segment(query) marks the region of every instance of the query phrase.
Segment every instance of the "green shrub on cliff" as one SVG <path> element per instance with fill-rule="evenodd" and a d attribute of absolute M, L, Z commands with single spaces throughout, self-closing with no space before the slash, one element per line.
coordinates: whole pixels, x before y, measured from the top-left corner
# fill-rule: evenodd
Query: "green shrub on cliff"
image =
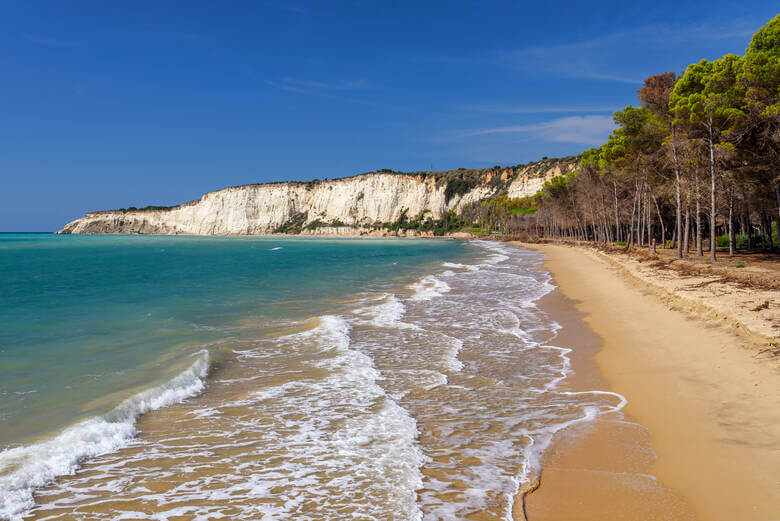
<path fill-rule="evenodd" d="M 275 229 L 273 233 L 282 234 L 300 234 L 303 229 L 308 216 L 308 212 L 297 212 L 290 219 Z"/>
<path fill-rule="evenodd" d="M 320 227 L 320 226 L 324 226 L 324 223 L 321 222 L 320 219 L 315 219 L 315 220 L 305 226 L 304 229 L 310 231 L 314 230 Z"/>
<path fill-rule="evenodd" d="M 149 205 L 141 208 L 138 208 L 133 206 L 125 208 L 120 208 L 114 211 L 119 211 L 123 213 L 141 211 L 165 211 L 173 209 L 179 206 L 169 206 L 153 205 Z"/>
<path fill-rule="evenodd" d="M 469 177 L 465 178 L 453 177 L 448 179 L 445 191 L 445 201 L 448 202 L 456 195 L 462 196 L 471 190 L 476 184 L 475 180 Z"/>
<path fill-rule="evenodd" d="M 415 230 L 423 232 L 431 232 L 435 235 L 440 236 L 460 229 L 471 224 L 453 211 L 449 211 L 440 219 L 434 219 L 428 215 L 428 211 L 424 211 L 413 218 L 408 218 L 408 209 L 404 208 L 396 221 L 392 222 L 381 223 L 378 227 L 395 232 L 402 230 Z"/>

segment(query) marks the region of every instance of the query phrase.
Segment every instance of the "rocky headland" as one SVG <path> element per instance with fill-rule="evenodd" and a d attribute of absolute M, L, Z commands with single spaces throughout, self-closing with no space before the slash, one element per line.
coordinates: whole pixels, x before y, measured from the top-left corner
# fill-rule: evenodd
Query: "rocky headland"
<path fill-rule="evenodd" d="M 58 234 L 135 234 L 250 235 L 288 234 L 353 236 L 370 235 L 403 235 L 410 236 L 431 235 L 431 231 L 392 228 L 386 225 L 404 218 L 441 219 L 452 212 L 458 215 L 465 206 L 498 196 L 520 198 L 532 195 L 540 190 L 545 181 L 573 170 L 577 164 L 578 157 L 552 158 L 513 167 L 494 167 L 480 170 L 462 169 L 440 172 L 422 172 L 406 173 L 383 170 L 339 179 L 255 184 L 227 188 L 204 194 L 200 199 L 172 207 L 151 207 L 89 212 L 83 217 L 68 223 Z"/>

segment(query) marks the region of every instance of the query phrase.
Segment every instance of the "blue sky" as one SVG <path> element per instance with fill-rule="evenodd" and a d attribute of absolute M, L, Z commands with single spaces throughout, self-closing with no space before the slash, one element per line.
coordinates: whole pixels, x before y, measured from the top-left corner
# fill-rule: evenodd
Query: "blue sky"
<path fill-rule="evenodd" d="M 416 170 L 518 164 L 549 156 L 573 155 L 604 140 L 611 129 L 610 113 L 636 100 L 636 92 L 645 76 L 684 68 L 689 62 L 743 52 L 752 34 L 778 12 L 776 2 L 476 2 L 430 2 L 136 1 L 132 2 L 3 0 L 0 4 L 0 231 L 52 231 L 89 210 L 185 202 L 220 187 L 256 182 L 340 177 L 377 169 Z"/>

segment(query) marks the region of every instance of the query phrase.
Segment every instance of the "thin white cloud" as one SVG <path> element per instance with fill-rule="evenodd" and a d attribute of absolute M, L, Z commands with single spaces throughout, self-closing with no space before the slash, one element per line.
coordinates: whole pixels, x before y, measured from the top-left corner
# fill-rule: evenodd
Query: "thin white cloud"
<path fill-rule="evenodd" d="M 316 90 L 333 91 L 354 90 L 363 89 L 368 87 L 368 82 L 364 79 L 344 81 L 330 82 L 303 80 L 296 79 L 287 77 L 277 82 L 268 82 L 279 88 L 285 88 L 303 90 Z"/>
<path fill-rule="evenodd" d="M 587 145 L 598 145 L 604 142 L 615 126 L 611 116 L 597 115 L 588 115 L 586 116 L 571 116 L 538 123 L 519 125 L 502 126 L 472 130 L 441 139 L 444 141 L 451 141 L 483 136 L 502 134 L 533 134 L 534 138 L 546 141 L 572 143 Z"/>
<path fill-rule="evenodd" d="M 325 98 L 340 101 L 383 109 L 397 109 L 397 107 L 393 107 L 380 103 L 370 101 L 356 97 L 344 95 L 346 93 L 360 91 L 368 88 L 369 82 L 365 80 L 350 80 L 331 82 L 305 80 L 301 80 L 290 78 L 284 78 L 278 81 L 266 80 L 265 83 L 277 89 L 302 95 Z"/>
<path fill-rule="evenodd" d="M 512 105 L 498 105 L 492 104 L 482 105 L 477 104 L 463 107 L 467 110 L 482 112 L 502 114 L 550 114 L 563 113 L 567 114 L 582 113 L 611 113 L 618 109 L 613 106 L 594 106 L 590 107 L 582 106 L 542 106 Z"/>
<path fill-rule="evenodd" d="M 526 47 L 527 48 L 494 51 L 491 58 L 497 65 L 524 72 L 545 73 L 561 77 L 578 78 L 642 85 L 642 75 L 622 74 L 610 72 L 615 69 L 614 49 L 619 47 L 622 35 L 615 34 L 609 36 L 587 41 L 558 45 Z"/>
<path fill-rule="evenodd" d="M 266 84 L 278 89 L 302 94 L 308 94 L 312 93 L 309 90 L 284 83 L 270 80 L 266 80 Z"/>
<path fill-rule="evenodd" d="M 545 45 L 536 45 L 514 48 L 495 49 L 487 52 L 454 56 L 436 54 L 421 58 L 427 62 L 445 65 L 469 67 L 507 68 L 529 74 L 547 74 L 565 78 L 578 78 L 641 85 L 645 76 L 655 71 L 645 71 L 635 57 L 635 50 L 639 47 L 658 54 L 707 41 L 726 40 L 744 40 L 745 46 L 751 35 L 767 20 L 740 18 L 723 23 L 705 22 L 700 24 L 674 27 L 662 25 L 647 25 L 601 35 L 594 38 L 568 43 Z"/>
<path fill-rule="evenodd" d="M 77 45 L 76 43 L 70 41 L 66 41 L 55 38 L 38 36 L 30 35 L 26 35 L 25 38 L 29 41 L 38 45 L 53 47 L 73 47 Z"/>

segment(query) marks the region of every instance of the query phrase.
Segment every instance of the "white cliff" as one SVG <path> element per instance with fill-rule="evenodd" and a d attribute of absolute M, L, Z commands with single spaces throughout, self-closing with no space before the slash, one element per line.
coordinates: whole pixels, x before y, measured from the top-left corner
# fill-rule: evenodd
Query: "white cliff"
<path fill-rule="evenodd" d="M 576 159 L 557 161 L 549 165 L 545 165 L 543 160 L 537 163 L 532 163 L 519 169 L 516 176 L 508 188 L 508 197 L 513 198 L 521 198 L 531 196 L 539 192 L 542 188 L 544 183 L 556 176 L 562 175 L 571 171 L 576 167 Z"/>
<path fill-rule="evenodd" d="M 286 182 L 239 186 L 208 193 L 198 200 L 169 209 L 151 210 L 93 212 L 66 225 L 59 233 L 86 234 L 116 233 L 129 234 L 254 235 L 281 233 L 295 233 L 353 235 L 369 233 L 385 223 L 395 222 L 405 210 L 408 218 L 423 214 L 439 220 L 448 210 L 458 212 L 463 206 L 495 195 L 508 194 L 512 197 L 528 196 L 546 174 L 538 178 L 538 171 L 528 167 L 517 167 L 513 169 L 412 174 L 390 173 L 370 173 L 336 180 L 309 182 Z M 447 187 L 450 179 L 461 179 L 468 175 L 470 183 L 456 192 L 451 189 L 447 199 Z M 562 166 L 556 163 L 555 171 L 560 174 Z"/>

